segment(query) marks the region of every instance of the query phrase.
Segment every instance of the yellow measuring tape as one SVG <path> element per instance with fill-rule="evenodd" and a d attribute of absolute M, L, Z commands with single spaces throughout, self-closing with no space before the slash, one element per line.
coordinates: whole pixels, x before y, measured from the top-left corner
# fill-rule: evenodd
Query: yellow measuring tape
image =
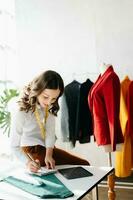
<path fill-rule="evenodd" d="M 48 116 L 48 105 L 44 110 L 45 115 L 43 121 L 41 121 L 41 118 L 37 107 L 37 105 L 34 113 L 35 113 L 36 120 L 40 128 L 42 138 L 45 139 L 46 133 L 46 123 Z"/>

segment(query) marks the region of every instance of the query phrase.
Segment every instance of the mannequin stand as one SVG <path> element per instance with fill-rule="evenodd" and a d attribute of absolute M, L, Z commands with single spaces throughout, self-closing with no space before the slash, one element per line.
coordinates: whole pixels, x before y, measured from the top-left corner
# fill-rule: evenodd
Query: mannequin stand
<path fill-rule="evenodd" d="M 108 193 L 108 200 L 115 200 L 116 195 L 114 190 L 115 182 L 115 172 L 111 173 L 113 174 L 108 175 L 107 182 L 109 188 Z M 108 154 L 108 165 L 111 167 L 112 166 L 111 153 L 110 151 Z"/>

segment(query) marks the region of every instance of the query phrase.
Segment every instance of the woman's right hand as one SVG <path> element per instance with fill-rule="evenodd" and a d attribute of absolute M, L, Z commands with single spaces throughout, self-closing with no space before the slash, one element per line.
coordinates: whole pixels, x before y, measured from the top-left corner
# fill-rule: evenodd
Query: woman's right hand
<path fill-rule="evenodd" d="M 40 169 L 40 161 L 37 159 L 34 161 L 29 160 L 26 164 L 28 170 L 35 173 Z"/>

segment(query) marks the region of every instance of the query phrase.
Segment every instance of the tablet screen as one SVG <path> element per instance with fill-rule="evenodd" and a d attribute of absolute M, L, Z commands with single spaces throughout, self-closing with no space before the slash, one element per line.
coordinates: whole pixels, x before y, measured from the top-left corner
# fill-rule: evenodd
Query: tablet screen
<path fill-rule="evenodd" d="M 73 167 L 69 168 L 65 168 L 57 170 L 64 176 L 64 177 L 68 179 L 72 179 L 86 177 L 93 176 L 93 174 L 87 170 L 82 167 Z"/>

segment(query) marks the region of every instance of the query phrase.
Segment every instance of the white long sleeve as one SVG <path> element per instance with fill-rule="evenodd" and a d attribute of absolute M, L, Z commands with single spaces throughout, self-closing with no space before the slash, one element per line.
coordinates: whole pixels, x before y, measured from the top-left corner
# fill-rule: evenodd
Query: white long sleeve
<path fill-rule="evenodd" d="M 39 145 L 47 147 L 45 148 L 49 147 L 53 148 L 55 144 L 55 116 L 54 116 L 51 114 L 48 115 L 48 118 L 46 124 L 46 135 L 45 139 L 43 139 L 41 133 L 40 128 L 36 120 L 34 113 L 33 113 L 30 111 L 27 113 L 23 111 L 19 111 L 19 109 L 13 109 L 13 110 L 11 113 L 11 133 L 10 131 L 11 137 L 11 148 L 13 152 L 19 160 L 20 160 L 26 163 L 27 159 L 23 152 L 22 153 L 21 147 L 26 146 L 30 146 Z M 41 120 L 43 120 L 45 112 L 40 109 L 39 110 Z"/>

